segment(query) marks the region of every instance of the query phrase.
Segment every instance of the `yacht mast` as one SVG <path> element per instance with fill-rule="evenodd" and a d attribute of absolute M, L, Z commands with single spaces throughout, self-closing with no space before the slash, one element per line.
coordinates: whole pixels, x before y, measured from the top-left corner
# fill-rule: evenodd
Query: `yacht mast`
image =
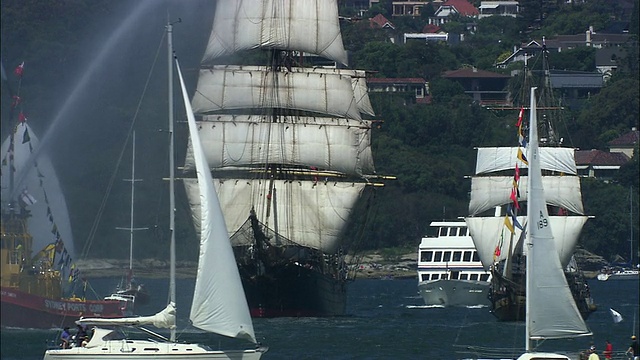
<path fill-rule="evenodd" d="M 169 301 L 175 304 L 176 298 L 175 263 L 175 203 L 174 184 L 175 180 L 174 161 L 174 140 L 173 97 L 173 82 L 172 59 L 173 55 L 172 42 L 172 23 L 168 20 L 167 27 L 168 70 L 168 107 L 169 125 L 168 129 L 169 135 L 169 170 L 170 174 L 169 178 L 170 206 L 170 220 L 169 225 L 170 229 L 170 273 L 169 296 Z M 170 338 L 172 342 L 176 342 L 176 332 L 175 327 L 171 329 Z"/>

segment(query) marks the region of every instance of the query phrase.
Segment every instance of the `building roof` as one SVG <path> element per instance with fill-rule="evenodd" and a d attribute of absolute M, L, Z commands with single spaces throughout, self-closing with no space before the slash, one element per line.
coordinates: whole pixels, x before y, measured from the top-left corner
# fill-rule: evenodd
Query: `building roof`
<path fill-rule="evenodd" d="M 472 4 L 465 0 L 448 0 L 442 5 L 445 6 L 450 5 L 456 9 L 461 16 L 477 16 L 479 13 L 478 9 L 473 6 Z"/>
<path fill-rule="evenodd" d="M 619 60 L 626 57 L 626 52 L 624 48 L 620 47 L 607 47 L 603 48 L 596 49 L 595 56 L 595 60 L 596 66 L 612 66 L 617 65 Z"/>
<path fill-rule="evenodd" d="M 387 28 L 395 29 L 395 26 L 385 17 L 381 14 L 377 14 L 376 16 L 370 19 L 369 19 L 372 26 L 372 27 Z"/>
<path fill-rule="evenodd" d="M 368 78 L 367 81 L 368 84 L 418 84 L 422 85 L 427 83 L 423 78 Z"/>
<path fill-rule="evenodd" d="M 624 164 L 628 162 L 629 158 L 626 154 L 619 152 L 609 152 L 598 150 L 592 149 L 594 150 L 579 150 L 575 151 L 575 157 L 576 165 L 602 165 L 619 166 Z"/>
<path fill-rule="evenodd" d="M 438 26 L 433 24 L 429 24 L 425 26 L 424 27 L 422 30 L 423 33 L 437 33 L 441 31 L 441 28 Z"/>
<path fill-rule="evenodd" d="M 638 144 L 640 133 L 638 130 L 634 128 L 629 132 L 609 142 L 609 145 L 616 146 L 630 146 L 630 147 L 634 146 Z"/>
<path fill-rule="evenodd" d="M 483 70 L 472 68 L 474 69 L 468 68 L 462 68 L 464 69 L 453 70 L 445 72 L 443 77 L 448 78 L 510 78 L 510 76 L 508 75 L 501 74 Z"/>

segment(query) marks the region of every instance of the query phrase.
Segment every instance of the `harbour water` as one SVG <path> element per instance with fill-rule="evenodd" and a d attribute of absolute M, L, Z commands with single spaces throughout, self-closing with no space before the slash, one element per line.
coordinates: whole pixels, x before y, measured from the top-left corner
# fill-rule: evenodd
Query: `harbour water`
<path fill-rule="evenodd" d="M 255 332 L 261 342 L 270 348 L 262 359 L 454 359 L 507 358 L 523 351 L 524 343 L 524 323 L 498 323 L 485 307 L 454 308 L 424 307 L 417 291 L 417 281 L 413 279 L 384 280 L 380 279 L 359 279 L 349 285 L 347 316 L 331 318 L 290 318 L 254 319 Z M 639 286 L 638 281 L 598 281 L 594 279 L 589 282 L 598 310 L 589 317 L 587 324 L 595 335 L 579 339 L 547 341 L 540 349 L 562 350 L 574 356 L 594 343 L 601 352 L 607 339 L 611 341 L 620 359 L 629 344 L 631 333 L 638 334 Z M 2 329 L 0 359 L 18 359 L 32 360 L 41 359 L 47 345 L 58 337 L 58 330 Z M 192 327 L 185 331 L 194 281 L 189 278 L 178 281 L 178 339 L 203 342 L 215 348 L 220 340 L 198 333 Z M 146 285 L 153 297 L 152 302 L 144 308 L 147 315 L 163 308 L 167 298 L 167 285 L 165 279 L 138 279 Z M 96 293 L 105 293 L 118 282 L 118 278 L 98 278 L 90 281 Z M 615 324 L 608 308 L 612 308 L 622 314 L 624 321 Z"/>

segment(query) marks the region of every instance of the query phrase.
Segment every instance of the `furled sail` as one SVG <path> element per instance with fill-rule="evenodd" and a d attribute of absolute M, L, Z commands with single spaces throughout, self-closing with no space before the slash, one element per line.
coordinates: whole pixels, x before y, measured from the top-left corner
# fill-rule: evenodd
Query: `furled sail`
<path fill-rule="evenodd" d="M 370 144 L 371 133 L 370 122 L 336 118 L 306 117 L 281 117 L 282 122 L 274 123 L 270 116 L 248 115 L 235 116 L 227 115 L 209 115 L 203 117 L 198 129 L 210 168 L 257 166 L 263 167 L 266 162 L 295 166 L 313 167 L 353 175 L 370 174 L 374 172 L 374 167 Z M 190 147 L 186 156 L 185 169 L 192 169 L 194 165 L 193 154 Z"/>
<path fill-rule="evenodd" d="M 510 197 L 513 186 L 513 177 L 501 176 L 472 177 L 471 192 L 471 197 L 469 205 L 469 214 L 473 216 L 502 205 L 508 204 L 513 201 Z M 545 189 L 546 203 L 550 205 L 557 206 L 578 214 L 584 214 L 579 177 L 575 176 L 544 176 L 542 180 Z M 519 186 L 522 190 L 526 188 L 528 180 L 528 176 L 520 176 Z M 521 191 L 518 201 L 527 201 L 527 195 L 526 191 Z"/>
<path fill-rule="evenodd" d="M 189 132 L 194 155 L 197 178 L 196 182 L 199 190 L 200 206 L 200 249 L 197 274 L 190 316 L 193 325 L 203 330 L 230 337 L 241 338 L 256 342 L 255 336 L 247 302 L 231 245 L 222 210 L 217 196 L 199 137 L 197 127 L 177 59 L 176 64 L 180 81 L 188 122 Z"/>
<path fill-rule="evenodd" d="M 277 191 L 275 203 L 278 216 L 278 233 L 285 238 L 294 240 L 298 244 L 330 253 L 335 251 L 339 245 L 339 238 L 354 206 L 365 187 L 365 183 L 337 182 L 319 177 L 318 181 L 276 180 L 274 186 Z M 247 219 L 254 204 L 267 204 L 266 198 L 269 181 L 242 179 L 214 179 L 228 229 L 238 229 Z M 195 224 L 199 223 L 200 213 L 199 209 L 201 196 L 194 180 L 184 179 L 185 186 Z M 256 208 L 257 213 L 262 209 Z"/>
<path fill-rule="evenodd" d="M 336 0 L 218 0 L 213 26 L 206 50 L 202 62 L 208 63 L 219 57 L 250 49 L 272 49 L 304 51 L 336 61 L 347 65 L 347 54 L 343 46 L 339 23 Z"/>
<path fill-rule="evenodd" d="M 527 296 L 526 307 L 527 333 L 528 339 L 544 339 L 563 338 L 589 335 L 590 333 L 574 300 L 563 271 L 565 265 L 561 264 L 557 249 L 558 242 L 553 240 L 558 238 L 553 234 L 554 225 L 549 216 L 545 199 L 540 163 L 542 156 L 538 143 L 535 98 L 534 88 L 532 89 L 530 122 L 529 173 L 527 212 L 528 216 L 526 248 L 528 248 L 526 277 L 527 281 Z"/>
<path fill-rule="evenodd" d="M 193 109 L 195 113 L 200 114 L 226 110 L 274 108 L 306 111 L 359 120 L 361 119 L 357 103 L 354 96 L 351 76 L 315 72 L 311 69 L 299 68 L 295 71 L 273 71 L 265 67 L 251 66 L 215 66 L 207 69 L 201 69 L 196 92 L 192 100 Z"/>
<path fill-rule="evenodd" d="M 479 257 L 486 270 L 496 261 L 506 259 L 508 254 L 509 244 L 510 232 L 504 225 L 504 217 L 469 217 L 465 219 L 479 256 Z M 550 219 L 556 249 L 562 265 L 566 266 L 569 262 L 577 244 L 581 230 L 588 218 L 587 216 L 551 216 Z M 526 216 L 517 216 L 518 223 L 525 227 Z M 515 232 L 514 239 L 519 239 L 522 231 L 516 227 Z M 495 250 L 498 245 L 500 248 L 500 256 L 494 259 Z"/>
<path fill-rule="evenodd" d="M 498 171 L 514 169 L 517 157 L 518 147 L 487 147 L 478 149 L 476 166 L 475 175 Z M 577 175 L 574 154 L 574 149 L 570 148 L 548 147 L 542 147 L 540 150 L 540 162 L 542 170 L 549 170 L 571 175 Z M 525 168 L 528 166 L 520 162 L 518 167 Z"/>
<path fill-rule="evenodd" d="M 176 313 L 175 304 L 170 302 L 162 311 L 154 315 L 148 316 L 131 317 L 121 318 L 82 318 L 76 321 L 77 324 L 85 326 L 139 326 L 152 325 L 158 328 L 175 328 Z"/>

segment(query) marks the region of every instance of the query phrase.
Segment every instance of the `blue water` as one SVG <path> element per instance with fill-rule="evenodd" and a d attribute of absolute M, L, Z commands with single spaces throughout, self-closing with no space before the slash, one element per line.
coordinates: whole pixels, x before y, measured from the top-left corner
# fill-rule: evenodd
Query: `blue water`
<path fill-rule="evenodd" d="M 459 359 L 500 356 L 491 349 L 499 349 L 500 355 L 508 354 L 508 349 L 520 353 L 524 345 L 524 323 L 498 323 L 486 307 L 456 308 L 425 307 L 417 293 L 416 279 L 400 280 L 380 280 L 360 279 L 349 285 L 347 316 L 334 318 L 292 318 L 254 319 L 255 332 L 260 341 L 270 349 L 262 359 Z M 595 335 L 579 339 L 547 341 L 541 349 L 563 350 L 575 354 L 593 343 L 602 350 L 607 339 L 611 341 L 616 352 L 626 350 L 634 327 L 637 335 L 639 302 L 637 281 L 603 281 L 591 280 L 590 284 L 598 309 L 586 322 Z M 41 359 L 48 341 L 56 338 L 57 330 L 3 329 L 1 335 L 1 359 Z M 154 297 L 144 312 L 152 313 L 163 308 L 166 302 L 167 284 L 163 279 L 138 279 L 145 283 Z M 193 280 L 187 279 L 178 282 L 178 327 L 183 330 L 187 322 L 188 310 Z M 178 333 L 180 340 L 204 342 L 216 348 L 217 340 L 189 330 Z M 119 279 L 102 278 L 91 281 L 95 290 L 107 292 Z M 608 308 L 613 308 L 623 315 L 623 322 L 614 324 Z"/>

